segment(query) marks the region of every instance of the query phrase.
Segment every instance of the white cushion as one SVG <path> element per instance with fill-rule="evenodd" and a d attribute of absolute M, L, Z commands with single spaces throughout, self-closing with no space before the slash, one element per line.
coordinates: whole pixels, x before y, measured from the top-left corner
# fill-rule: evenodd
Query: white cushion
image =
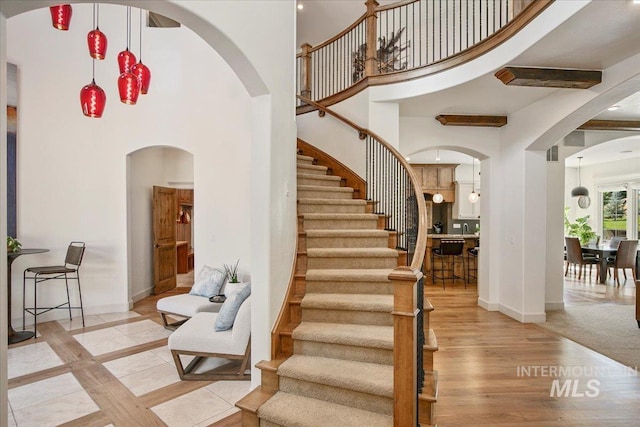
<path fill-rule="evenodd" d="M 189 293 L 193 295 L 198 295 L 208 297 L 219 294 L 222 287 L 226 279 L 226 274 L 222 271 L 205 265 L 203 266 L 196 279 Z"/>
<path fill-rule="evenodd" d="M 233 327 L 229 330 L 216 332 L 214 328 L 217 313 L 200 312 L 196 314 L 170 335 L 168 341 L 169 350 L 194 351 L 192 352 L 244 355 L 251 334 L 251 297 L 248 297 L 242 304 L 237 314 Z"/>
<path fill-rule="evenodd" d="M 215 324 L 215 329 L 217 332 L 230 329 L 233 325 L 238 311 L 243 301 L 251 295 L 251 286 L 245 286 L 240 290 L 232 293 L 227 297 L 218 313 Z"/>
<path fill-rule="evenodd" d="M 196 313 L 203 312 L 212 312 L 217 313 L 220 309 L 223 303 L 214 303 L 209 301 L 208 298 L 200 296 L 188 294 L 181 294 L 159 299 L 156 304 L 157 310 L 165 312 L 172 313 L 187 317 L 193 317 Z"/>

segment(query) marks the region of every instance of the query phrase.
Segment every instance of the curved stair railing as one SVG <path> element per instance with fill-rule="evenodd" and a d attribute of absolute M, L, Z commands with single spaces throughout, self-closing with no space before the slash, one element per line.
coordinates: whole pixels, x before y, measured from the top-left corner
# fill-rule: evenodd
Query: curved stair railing
<path fill-rule="evenodd" d="M 444 70 L 476 58 L 499 45 L 516 33 L 551 4 L 554 0 L 407 0 L 380 7 L 375 0 L 367 0 L 365 13 L 349 27 L 326 42 L 314 47 L 306 43 L 301 46 L 301 51 L 297 56 L 297 93 L 303 97 L 329 105 L 350 97 L 368 86 L 392 83 L 413 79 Z M 310 111 L 310 106 L 299 102 L 298 106 Z"/>
<path fill-rule="evenodd" d="M 359 126 L 347 118 L 309 99 L 299 96 L 300 100 L 306 104 L 318 109 L 320 116 L 330 115 L 358 132 L 358 137 L 366 144 L 366 199 L 375 203 L 374 213 L 385 216 L 386 220 L 386 229 L 396 233 L 396 249 L 407 251 L 407 266 L 395 268 L 389 276 L 394 288 L 394 412 L 394 425 L 416 425 L 419 419 L 431 419 L 432 414 L 420 415 L 419 397 L 422 390 L 425 375 L 422 356 L 425 343 L 424 324 L 424 302 L 422 266 L 426 250 L 427 230 L 426 222 L 427 210 L 420 183 L 408 162 L 398 151 L 382 138 L 371 131 Z"/>

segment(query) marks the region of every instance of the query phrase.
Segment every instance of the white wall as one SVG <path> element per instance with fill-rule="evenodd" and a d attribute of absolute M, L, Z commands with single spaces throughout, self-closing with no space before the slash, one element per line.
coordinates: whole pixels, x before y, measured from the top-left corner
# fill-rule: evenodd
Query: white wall
<path fill-rule="evenodd" d="M 13 275 L 14 307 L 20 307 L 21 290 L 19 286 L 21 272 L 27 265 L 59 263 L 70 240 L 82 240 L 88 243 L 82 269 L 84 301 L 87 313 L 128 310 L 126 265 L 127 261 L 127 155 L 143 147 L 161 145 L 179 147 L 193 153 L 195 157 L 193 182 L 208 191 L 197 194 L 195 251 L 201 254 L 196 263 L 209 257 L 225 262 L 239 258 L 244 269 L 251 270 L 250 239 L 250 165 L 237 159 L 248 159 L 251 146 L 250 98 L 237 77 L 214 50 L 187 28 L 171 29 L 144 29 L 144 61 L 152 70 L 150 94 L 139 97 L 138 105 L 128 106 L 119 102 L 115 84 L 117 75 L 116 53 L 125 46 L 123 7 L 102 4 L 100 28 L 109 38 L 108 59 L 96 64 L 96 81 L 107 93 L 107 106 L 102 119 L 88 119 L 81 114 L 78 98 L 80 88 L 91 80 L 91 61 L 87 54 L 85 37 L 91 21 L 91 5 L 74 5 L 74 26 L 67 32 L 56 31 L 48 24 L 48 10 L 42 9 L 16 16 L 8 21 L 8 61 L 18 64 L 20 103 L 18 169 L 19 192 L 18 235 L 25 247 L 45 247 L 52 250 L 47 254 L 22 257 L 16 261 Z M 22 318 L 18 310 L 13 310 L 14 320 Z M 41 42 L 44 38 L 49 41 L 45 47 Z"/>

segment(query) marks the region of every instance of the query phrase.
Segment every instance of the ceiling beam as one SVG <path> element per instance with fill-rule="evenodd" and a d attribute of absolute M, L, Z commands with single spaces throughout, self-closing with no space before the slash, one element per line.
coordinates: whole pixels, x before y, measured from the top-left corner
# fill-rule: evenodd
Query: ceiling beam
<path fill-rule="evenodd" d="M 504 67 L 494 75 L 506 85 L 519 86 L 586 89 L 600 83 L 602 79 L 602 71 L 595 70 L 555 69 L 547 68 Z"/>
<path fill-rule="evenodd" d="M 487 115 L 452 115 L 440 114 L 434 118 L 445 126 L 471 126 L 494 127 L 501 127 L 507 124 L 507 116 Z"/>
<path fill-rule="evenodd" d="M 640 131 L 640 121 L 636 120 L 589 120 L 577 129 L 584 130 L 596 130 L 619 131 Z"/>

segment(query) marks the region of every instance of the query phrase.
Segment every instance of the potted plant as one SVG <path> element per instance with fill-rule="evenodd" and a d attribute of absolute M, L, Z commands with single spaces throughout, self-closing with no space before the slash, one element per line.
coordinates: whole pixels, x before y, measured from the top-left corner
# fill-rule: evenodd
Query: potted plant
<path fill-rule="evenodd" d="M 230 265 L 226 264 L 223 265 L 223 271 L 228 279 L 229 283 L 240 283 L 238 279 L 238 270 L 239 258 L 234 265 Z"/>
<path fill-rule="evenodd" d="M 565 207 L 564 223 L 565 227 L 565 231 L 568 236 L 578 237 L 580 241 L 581 245 L 587 245 L 590 241 L 596 237 L 596 233 L 588 223 L 589 215 L 583 216 L 585 217 L 576 218 L 575 222 L 572 223 L 568 218 L 567 212 L 569 208 Z"/>
<path fill-rule="evenodd" d="M 22 245 L 18 240 L 10 236 L 7 236 L 7 251 L 10 252 L 19 252 Z"/>

